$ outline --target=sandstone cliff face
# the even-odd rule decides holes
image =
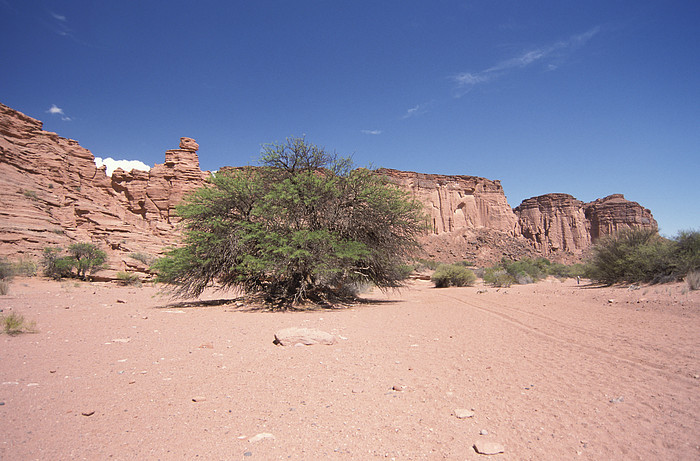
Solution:
[[[508,204],[500,182],[472,176],[454,176],[427,174],[386,169],[381,169],[377,172],[387,176],[391,182],[410,191],[412,197],[424,204],[426,212],[430,219],[433,234],[449,233],[465,229],[487,228],[515,235],[517,220]]]
[[[532,242],[536,249],[546,255],[556,251],[578,253],[590,246],[591,238],[589,231],[589,224],[586,219],[583,202],[567,194],[548,194],[542,196],[530,198],[523,201],[514,211],[519,220],[520,231],[523,236]]]
[[[601,237],[613,234],[619,230],[631,228],[644,228],[657,229],[657,224],[649,210],[642,207],[638,203],[626,200],[622,194],[616,194],[588,203],[584,203],[567,194],[547,194],[524,200],[514,211],[518,218],[520,231],[523,236],[531,241],[538,251],[546,255],[568,252],[577,255],[582,253]]]
[[[106,176],[104,167],[96,168],[93,154],[74,141],[43,130],[41,122],[0,104],[0,174],[3,179],[0,183],[0,255],[27,254],[37,256],[48,246],[65,246],[78,241],[93,242],[111,254],[110,266],[117,270],[144,266],[126,256],[134,251],[154,255],[162,251],[163,246],[174,242],[177,231],[173,214],[173,207],[183,194],[201,185],[208,174],[200,171],[198,158],[191,142],[180,149],[168,151],[164,165],[156,165],[150,172],[117,170],[112,178]]]
[[[128,256],[135,252],[157,256],[165,246],[177,243],[179,235],[178,220],[174,208],[184,195],[204,184],[209,173],[200,171],[197,142],[190,138],[181,138],[179,148],[165,152],[165,162],[154,166],[149,172],[116,170],[110,178],[106,176],[104,167],[96,168],[93,154],[74,141],[43,130],[41,122],[0,104],[0,202],[0,256],[23,254],[38,256],[46,246],[66,246],[77,241],[91,241],[111,254],[110,267],[115,270],[147,270],[146,266]],[[658,228],[650,211],[618,194],[586,204],[567,194],[549,194],[528,199],[513,210],[508,204],[500,182],[473,176],[446,176],[383,169],[379,172],[423,204],[430,221],[430,228],[422,238],[426,257],[446,261],[469,260],[479,263],[493,263],[504,257],[516,259],[526,256],[545,255],[554,259],[576,258],[600,237],[631,227]]]
[[[585,214],[590,223],[590,231],[592,242],[603,236],[613,234],[620,230],[631,228],[641,228],[658,229],[658,224],[653,217],[650,211],[637,203],[626,200],[622,194],[614,194],[607,197],[586,204],[585,210]]]

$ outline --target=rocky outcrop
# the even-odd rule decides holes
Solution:
[[[0,255],[39,255],[46,246],[65,246],[75,242],[93,242],[110,253],[110,267],[115,270],[138,270],[146,267],[127,255],[134,253],[157,255],[167,245],[175,242],[178,231],[173,211],[175,205],[184,194],[202,185],[208,174],[200,170],[195,141],[187,137],[180,141],[182,148],[166,152],[164,164],[155,166],[150,172],[117,170],[111,178],[105,175],[105,167],[97,168],[93,154],[74,141],[43,130],[41,122],[0,104],[0,174],[3,178],[0,185]]]
[[[436,235],[455,232],[465,229],[487,228],[513,235],[516,231],[517,219],[507,202],[500,182],[473,176],[455,176],[427,174],[386,169],[381,169],[377,172],[384,175],[393,183],[410,191],[412,197],[423,204],[430,220],[431,232]]]
[[[514,211],[518,218],[518,224],[522,235],[533,243],[536,249],[546,255],[569,253],[579,255],[601,237],[613,234],[622,229],[637,228],[657,229],[657,224],[649,210],[632,201],[626,200],[622,194],[616,194],[588,203],[584,203],[567,194],[556,193],[525,199]]]
[[[179,149],[167,150],[164,164],[157,164],[148,171],[116,169],[110,178],[105,173],[105,167],[96,168],[93,154],[74,141],[43,130],[41,122],[0,104],[0,201],[0,256],[24,254],[39,255],[46,246],[65,246],[77,241],[91,241],[109,252],[112,270],[147,271],[144,263],[131,257],[135,253],[156,257],[165,246],[178,243],[179,229],[175,207],[185,195],[203,185],[210,173],[200,171],[197,142],[191,138],[180,138]],[[579,256],[600,237],[631,227],[657,228],[657,224],[650,211],[618,194],[586,204],[567,194],[549,194],[528,199],[513,210],[509,206],[500,182],[479,177],[426,174],[381,168],[378,173],[384,175],[394,184],[409,191],[412,197],[424,205],[430,223],[422,240],[426,257],[445,261],[468,260],[478,263],[496,262],[503,257],[517,259],[527,256],[545,255],[558,260]],[[222,171],[239,167],[221,167]]]
[[[653,217],[650,211],[640,205],[636,202],[629,201],[621,194],[614,194],[601,199],[596,200],[585,205],[585,213],[586,217],[590,223],[590,234],[593,242],[599,238],[604,236],[613,234],[623,229],[636,228],[647,228],[657,230],[658,224]]]
[[[564,252],[579,253],[590,246],[591,240],[589,229],[589,224],[585,216],[584,203],[567,194],[555,193],[527,199],[514,209],[514,213],[518,217],[520,232],[526,239],[530,240],[537,250],[546,255],[558,252]]]

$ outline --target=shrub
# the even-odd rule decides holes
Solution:
[[[156,258],[150,255],[138,252],[134,253],[131,253],[129,256],[133,259],[143,263],[148,266],[150,266],[156,259]]]
[[[9,292],[9,284],[6,280],[2,279],[1,281],[0,279],[0,295],[7,295]]]
[[[593,247],[593,254],[586,267],[586,276],[599,282],[609,284],[624,282],[667,282],[677,280],[693,271],[700,269],[700,236],[698,232],[682,231],[675,239],[668,240],[658,235],[655,230],[643,229],[630,229],[602,239]]]
[[[485,283],[489,284],[495,287],[508,287],[515,283],[516,281],[513,276],[503,269],[497,266],[495,266],[490,268],[486,268],[484,271],[483,279]]]
[[[35,332],[35,322],[27,322],[22,315],[13,312],[7,315],[0,316],[0,324],[4,333],[11,335],[15,335],[26,332]]]
[[[687,283],[689,289],[692,290],[696,290],[700,289],[700,271],[695,271],[688,273],[686,277],[686,285]]]
[[[14,274],[13,264],[3,257],[0,260],[0,280],[7,280],[11,279]]]
[[[69,246],[68,251],[75,261],[75,266],[77,270],[77,276],[83,280],[87,280],[87,273],[91,274],[103,268],[107,259],[107,254],[92,243],[76,243]]]
[[[72,257],[60,256],[62,249],[58,247],[46,247],[44,249],[41,263],[44,269],[44,275],[57,280],[66,277],[70,277],[72,274],[72,270],[74,266],[74,261]]]
[[[185,227],[183,246],[170,251],[151,266],[158,272],[158,280],[175,286],[177,295],[196,296],[215,281],[225,288],[239,288],[249,293],[263,293],[270,304],[283,309],[306,301],[321,302],[337,294],[337,288],[359,281],[371,283],[380,288],[399,287],[404,280],[401,268],[419,248],[417,237],[423,232],[425,223],[422,205],[410,198],[407,192],[389,183],[385,177],[367,169],[353,169],[350,159],[336,156],[299,138],[290,138],[283,144],[264,145],[261,159],[262,167],[248,167],[217,174],[206,185],[187,197],[177,209]]]
[[[136,274],[123,271],[120,271],[116,273],[118,283],[124,285],[130,285],[139,286],[141,285],[141,281],[138,275]]]
[[[435,285],[436,288],[443,288],[452,286],[456,286],[460,287],[465,286],[471,286],[477,278],[472,271],[458,264],[450,265],[443,264],[438,267],[433,275],[432,274],[431,280]]]
[[[37,262],[29,258],[21,258],[12,264],[12,268],[15,275],[21,276],[32,277],[37,275]]]

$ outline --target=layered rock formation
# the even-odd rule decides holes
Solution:
[[[27,254],[37,256],[48,246],[66,246],[74,242],[92,242],[111,253],[110,267],[114,270],[147,270],[144,264],[128,256],[137,253],[156,256],[168,245],[176,244],[179,237],[178,218],[173,211],[184,195],[202,185],[210,173],[200,171],[196,140],[181,137],[179,149],[167,150],[164,164],[156,164],[149,172],[134,170],[127,172],[118,168],[109,178],[105,173],[105,167],[96,168],[92,153],[74,141],[43,130],[41,122],[0,104],[0,201],[0,256]],[[438,175],[381,169],[380,173],[424,204],[430,225],[422,239],[426,257],[448,261],[467,259],[479,263],[492,263],[504,257],[516,259],[526,256],[546,255],[555,259],[576,258],[600,237],[631,227],[658,227],[650,211],[618,194],[586,204],[567,194],[549,194],[528,199],[513,210],[509,206],[500,182],[479,177]]]
[[[515,232],[517,220],[506,200],[500,181],[471,176],[455,176],[427,174],[386,169],[379,169],[378,173],[385,175],[395,184],[410,191],[412,196],[424,205],[430,220],[433,234],[451,233],[465,229],[486,228],[511,234]]]
[[[525,199],[514,211],[518,218],[518,226],[521,234],[533,243],[536,249],[545,255],[567,253],[579,255],[600,237],[612,234],[622,229],[637,228],[658,229],[657,224],[650,212],[637,203],[625,199],[622,194],[615,194],[589,203],[585,203],[567,194],[556,193]]]
[[[181,148],[166,152],[166,163],[153,167],[150,172],[117,170],[111,179],[105,175],[105,167],[97,168],[92,153],[74,141],[43,130],[41,122],[0,104],[0,174],[3,179],[0,183],[0,255],[27,255],[38,256],[46,246],[65,246],[75,242],[92,242],[111,253],[110,266],[116,270],[140,268],[146,270],[143,263],[127,256],[133,253],[157,255],[165,245],[175,242],[176,229],[173,208],[183,194],[201,185],[209,173],[200,171],[195,140],[182,140]]]

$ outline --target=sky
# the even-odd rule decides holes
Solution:
[[[557,192],[568,193],[585,203],[617,192],[651,210],[664,236],[674,236],[680,230],[700,229],[700,1],[596,0],[544,0],[532,2],[517,0],[268,0],[188,1],[0,0],[0,102],[44,122],[44,129],[77,141],[98,157],[162,164],[165,150],[177,148],[180,136],[194,137],[199,144],[200,167],[205,170],[256,163],[263,145],[296,136],[344,156],[351,156],[358,167],[382,167],[426,173],[479,176],[500,181],[512,208],[528,197]]]

